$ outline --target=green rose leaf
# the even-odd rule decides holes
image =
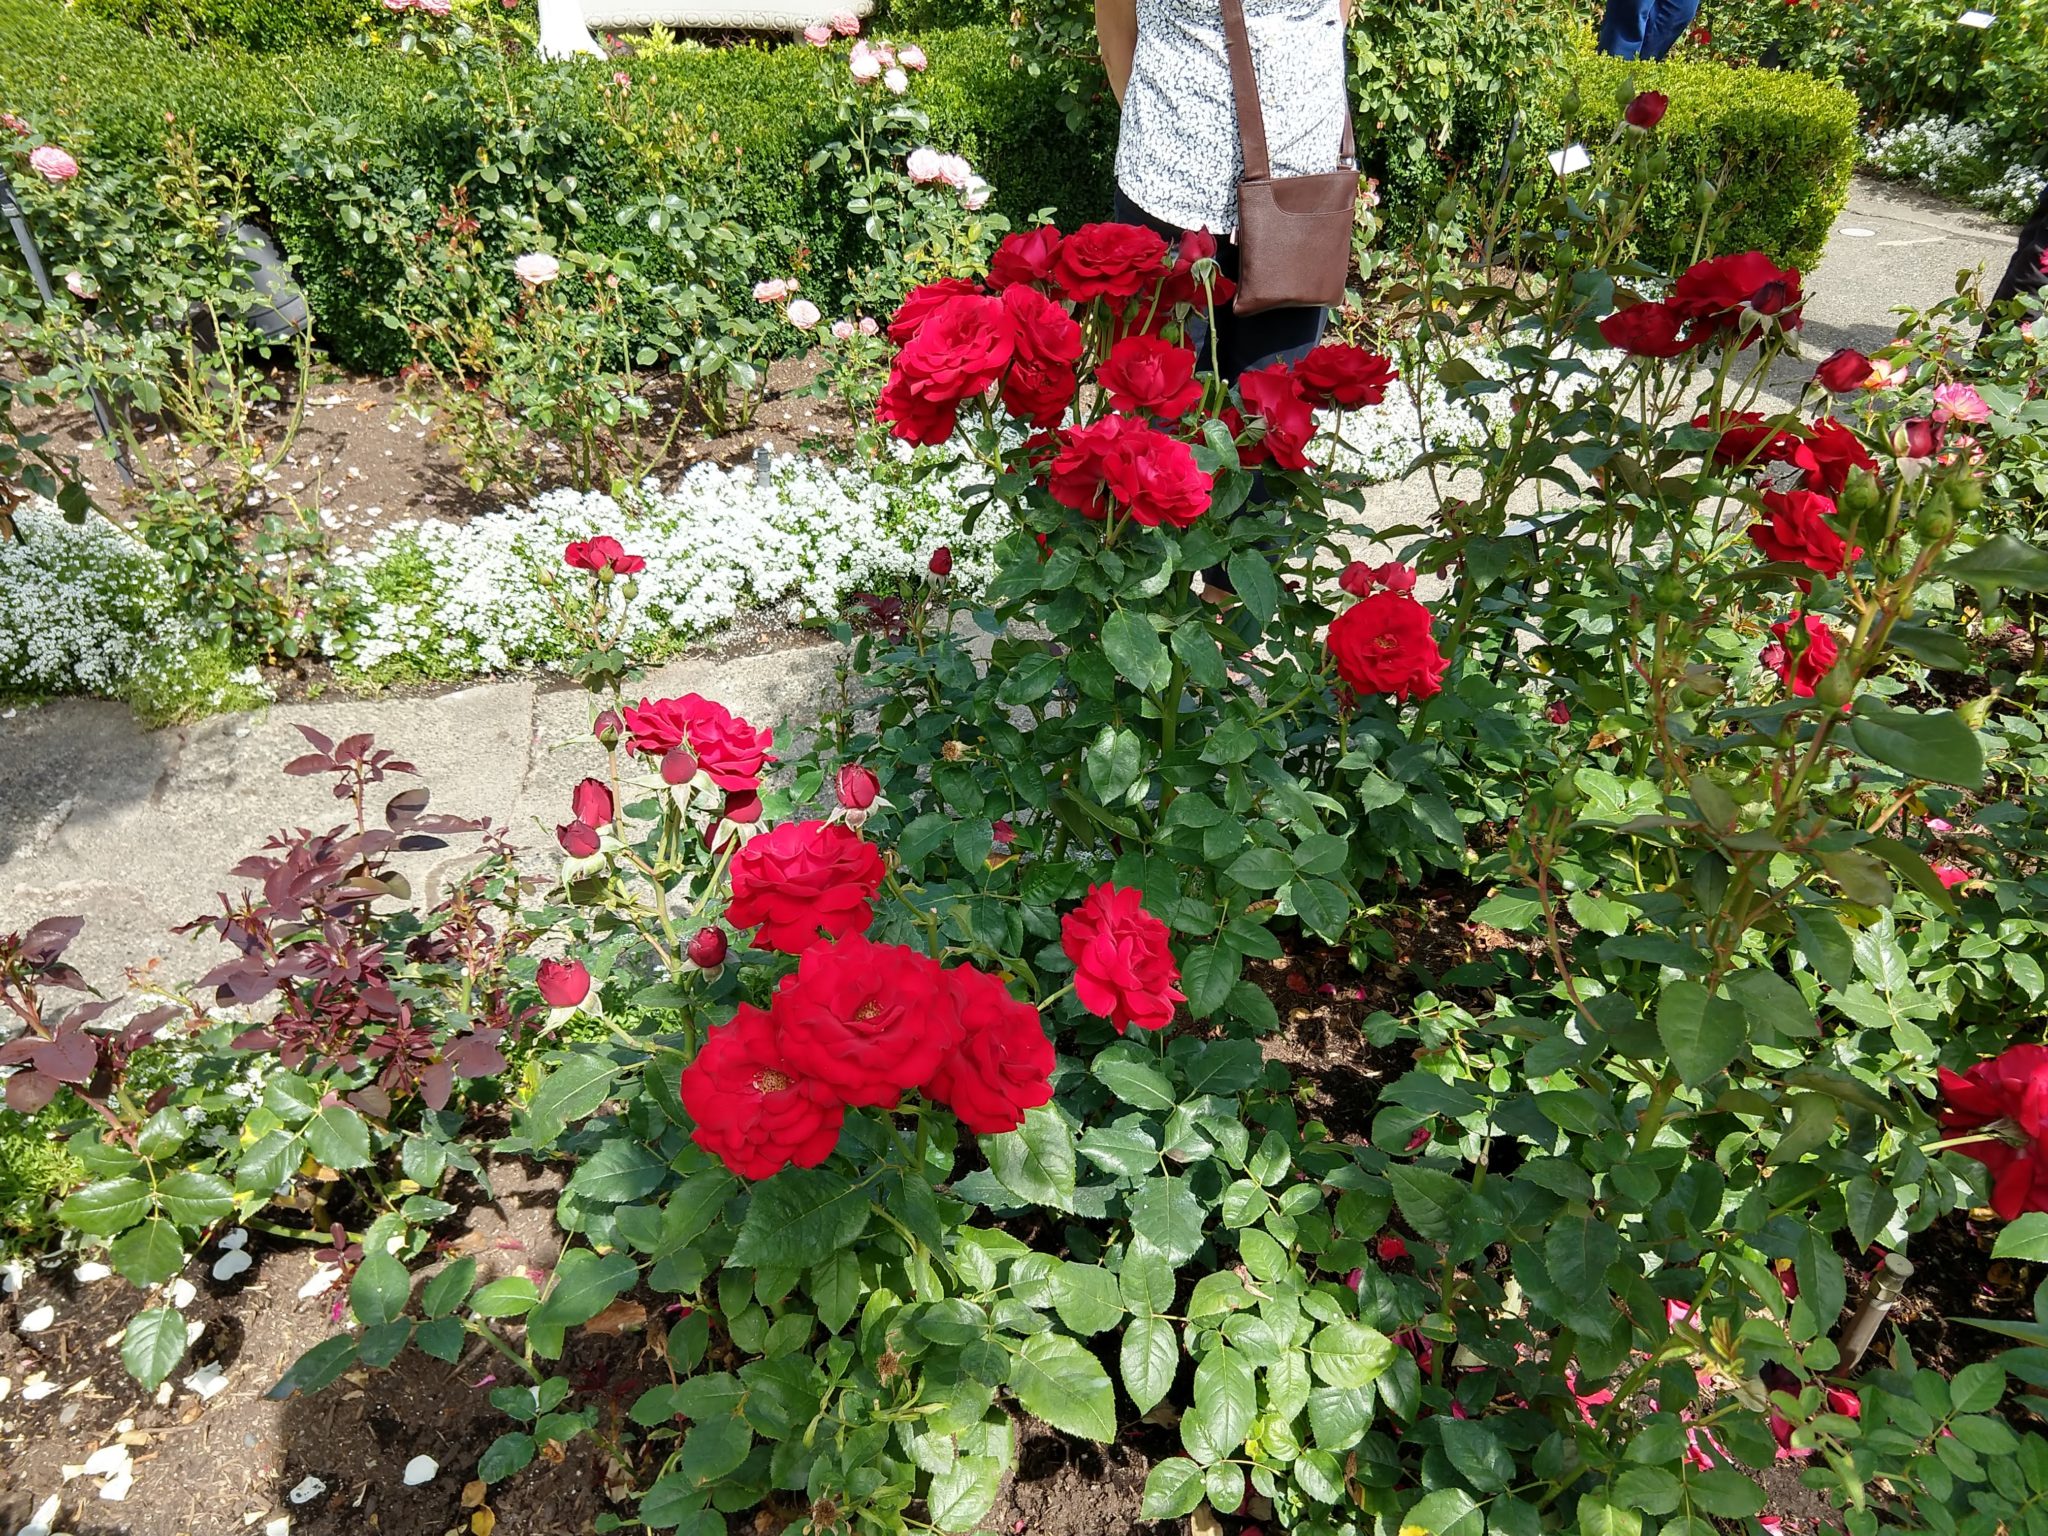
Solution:
[[[1179,1365],[1180,1351],[1172,1323],[1155,1316],[1135,1317],[1126,1325],[1120,1351],[1120,1371],[1126,1390],[1135,1406],[1142,1412],[1148,1412],[1160,1402],[1171,1388]]]
[[[1074,1136],[1066,1121],[1049,1105],[1028,1110],[1023,1125],[1014,1131],[983,1138],[983,1148],[991,1171],[1003,1186],[1024,1202],[1068,1209],[1075,1189],[1077,1163]]]
[[[1119,607],[1104,623],[1102,634],[1103,649],[1120,676],[1144,692],[1153,693],[1164,687],[1170,678],[1172,665],[1167,650],[1150,621],[1139,612]]]
[[[177,1230],[170,1222],[157,1218],[151,1218],[121,1234],[110,1243],[109,1254],[113,1267],[132,1284],[144,1287],[161,1283],[177,1273],[184,1263],[184,1249]]]
[[[370,1131],[367,1123],[353,1108],[337,1103],[318,1110],[306,1124],[304,1133],[309,1151],[322,1164],[339,1172],[368,1166],[372,1160]]]
[[[1029,1337],[1012,1358],[1009,1384],[1026,1410],[1065,1433],[1106,1443],[1115,1437],[1114,1388],[1098,1359],[1077,1341],[1054,1332]]]
[[[182,1315],[172,1308],[152,1308],[138,1313],[127,1325],[121,1347],[121,1358],[129,1373],[148,1391],[153,1391],[167,1378],[183,1358],[187,1347],[187,1325]]]
[[[1953,709],[1924,713],[1895,708],[1867,695],[1857,698],[1849,730],[1856,747],[1866,755],[1914,778],[1976,790],[1983,782],[1985,766],[1982,747],[1974,732]]]
[[[755,1186],[732,1255],[733,1264],[751,1266],[775,1265],[801,1267],[819,1264],[853,1243],[867,1225],[871,1207],[866,1191],[840,1174],[822,1169],[789,1169]]]
[[[410,1277],[402,1262],[389,1252],[378,1250],[369,1253],[360,1264],[349,1288],[350,1307],[364,1327],[374,1327],[393,1321],[402,1315],[410,1293]]]
[[[1360,1322],[1340,1321],[1321,1328],[1309,1344],[1309,1365],[1316,1378],[1329,1386],[1341,1388],[1362,1388],[1377,1380],[1394,1362],[1399,1349],[1386,1336]]]
[[[1169,1457],[1155,1464],[1148,1474],[1143,1493],[1140,1514],[1145,1520],[1165,1520],[1178,1519],[1191,1513],[1205,1498],[1205,1481],[1203,1468],[1185,1457]]]
[[[1728,998],[1710,995],[1704,986],[1688,979],[1667,981],[1659,998],[1657,1025],[1659,1038],[1684,1082],[1691,1087],[1707,1081],[1732,1063],[1747,1044],[1747,1022],[1742,1007]]]

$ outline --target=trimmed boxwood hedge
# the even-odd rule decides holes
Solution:
[[[220,42],[181,48],[40,0],[0,0],[0,107],[37,113],[90,159],[155,159],[169,116],[211,162],[244,167],[301,279],[330,352],[348,366],[386,370],[398,362],[398,339],[373,313],[395,274],[390,258],[341,225],[321,179],[280,167],[280,147],[294,129],[319,122],[331,155],[344,155],[383,199],[439,201],[477,154],[474,136],[427,60],[342,46],[260,55]],[[1619,117],[1616,93],[1627,85],[1665,90],[1674,100],[1663,134],[1675,168],[1649,200],[1650,256],[1690,249],[1697,178],[1730,172],[1716,212],[1722,245],[1759,247],[1783,259],[1810,263],[1843,201],[1856,154],[1854,101],[1843,91],[1796,75],[1707,64],[1632,65],[1593,56],[1574,38],[1525,111],[1524,143],[1546,147],[1564,142],[1563,101],[1577,87],[1580,132],[1605,133]],[[753,45],[652,55],[631,61],[636,103],[675,112],[690,129],[691,172],[717,188],[715,201],[764,237],[763,272],[799,270],[830,313],[859,240],[836,185],[803,169],[813,152],[837,135],[838,58],[800,47]],[[1109,198],[1115,119],[1105,100],[1071,124],[1048,83],[1016,65],[1007,30],[983,26],[921,36],[934,65],[917,88],[939,146],[965,153],[996,188],[996,207],[1019,222],[1050,206],[1068,224],[1105,215]],[[646,149],[621,142],[599,107],[610,69],[597,65],[516,67],[537,91],[552,147],[541,154],[549,176],[571,175],[592,218],[576,232],[583,245],[616,249],[638,240],[609,216],[647,186]],[[1401,176],[1386,211],[1397,237],[1466,164],[1445,152],[1437,178]],[[1497,162],[1499,131],[1476,153],[1460,148],[1481,171]]]

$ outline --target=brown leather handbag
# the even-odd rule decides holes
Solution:
[[[1344,117],[1340,168],[1323,174],[1273,177],[1242,0],[1221,0],[1245,172],[1238,188],[1239,279],[1233,309],[1242,316],[1284,306],[1335,306],[1341,304],[1351,262],[1354,214],[1359,188],[1354,129],[1347,104]]]

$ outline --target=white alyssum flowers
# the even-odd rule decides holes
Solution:
[[[177,614],[175,587],[156,554],[139,540],[96,515],[72,525],[49,502],[30,502],[14,512],[19,539],[0,538],[0,677],[10,689],[28,693],[119,694],[144,670],[166,666],[193,644],[189,629]]]

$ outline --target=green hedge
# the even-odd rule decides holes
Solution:
[[[283,50],[347,39],[370,7],[363,0],[78,0],[78,7],[85,15],[125,25],[165,41],[190,44],[211,40],[231,42],[250,49]]]
[[[1683,259],[1692,248],[1698,217],[1697,185],[1702,178],[1726,182],[1712,210],[1711,245],[1717,249],[1758,249],[1782,261],[1808,268],[1817,260],[1845,200],[1860,151],[1856,100],[1845,88],[1796,73],[1707,62],[1628,63],[1592,53],[1565,58],[1546,96],[1547,114],[1533,121],[1540,149],[1564,144],[1564,100],[1575,89],[1580,101],[1575,127],[1587,140],[1608,135],[1620,121],[1622,100],[1632,90],[1660,90],[1671,100],[1659,137],[1672,158],[1671,171],[1652,188],[1645,208],[1646,254],[1656,259]]]

